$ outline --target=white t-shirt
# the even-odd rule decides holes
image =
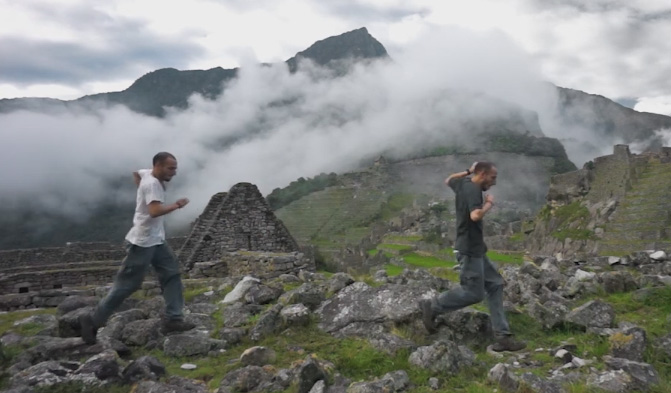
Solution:
[[[143,247],[150,247],[164,243],[165,235],[163,216],[153,218],[149,215],[148,204],[154,201],[165,203],[165,190],[160,181],[151,174],[151,170],[147,169],[138,170],[141,180],[137,192],[136,203],[136,207],[133,220],[133,226],[126,236],[126,240],[132,244]]]

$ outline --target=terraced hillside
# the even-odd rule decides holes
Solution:
[[[470,166],[473,161],[486,160],[494,162],[499,169],[499,185],[491,191],[502,202],[497,211],[509,213],[513,211],[533,211],[543,205],[550,175],[557,162],[550,156],[524,156],[512,153],[490,152],[479,154],[446,155],[379,164],[368,168],[343,174],[332,180],[335,185],[307,194],[284,205],[275,211],[293,236],[300,244],[317,246],[320,252],[328,259],[330,254],[359,245],[364,240],[368,241],[388,230],[397,230],[401,227],[416,225],[424,229],[414,228],[425,236],[431,228],[440,227],[443,235],[452,240],[453,234],[447,234],[454,225],[449,219],[453,203],[453,194],[444,184],[445,177],[451,173],[460,171]],[[430,208],[430,203],[438,204],[446,210],[443,216],[433,218],[421,216],[420,212]]]
[[[622,201],[613,215],[611,220],[606,226],[600,249],[601,255],[612,255],[625,254],[635,250],[658,249],[671,250],[671,197],[671,163],[663,163],[658,159],[652,159],[639,177],[632,182],[632,187],[626,192]]]
[[[327,252],[338,243],[358,243],[362,236],[368,232],[368,225],[377,215],[386,199],[383,191],[375,189],[362,188],[352,185],[331,187],[311,194],[292,203],[276,212],[277,216],[282,220],[296,240],[300,243],[305,244],[315,240],[320,242]]]

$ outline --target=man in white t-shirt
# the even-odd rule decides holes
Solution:
[[[115,279],[114,285],[106,297],[100,301],[93,314],[80,317],[81,334],[84,341],[89,344],[95,343],[98,328],[102,327],[113,312],[123,301],[140,287],[151,264],[157,274],[166,304],[166,320],[163,328],[163,332],[187,331],[196,326],[183,320],[183,286],[181,281],[179,264],[173,252],[165,241],[165,234],[163,216],[183,207],[190,201],[185,198],[179,199],[174,203],[166,205],[165,183],[170,181],[177,171],[177,160],[171,153],[161,152],[154,156],[152,169],[139,170],[133,174],[137,189],[136,207],[133,220],[133,226],[126,236],[128,253]]]

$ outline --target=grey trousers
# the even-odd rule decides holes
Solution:
[[[442,293],[432,301],[433,312],[440,313],[454,311],[482,301],[486,298],[490,313],[490,317],[495,335],[499,337],[511,335],[503,306],[503,292],[504,280],[490,260],[486,256],[480,257],[473,257],[459,253],[459,261],[462,267],[460,274],[460,287]]]
[[[174,254],[166,243],[150,247],[142,247],[135,245],[127,245],[128,252],[117,274],[112,288],[105,298],[100,301],[93,315],[93,322],[98,327],[103,326],[109,317],[122,302],[133,293],[140,288],[149,266],[153,266],[159,280],[166,306],[166,317],[171,320],[183,320],[183,309],[184,305],[182,280],[181,281],[179,264]]]

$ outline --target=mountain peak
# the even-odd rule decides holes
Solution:
[[[325,65],[335,60],[352,59],[366,59],[387,58],[388,54],[384,46],[369,33],[366,27],[362,27],[336,36],[332,36],[316,42],[305,50],[298,53],[293,57],[286,61],[292,73],[296,71],[299,58],[308,58],[320,65]]]

